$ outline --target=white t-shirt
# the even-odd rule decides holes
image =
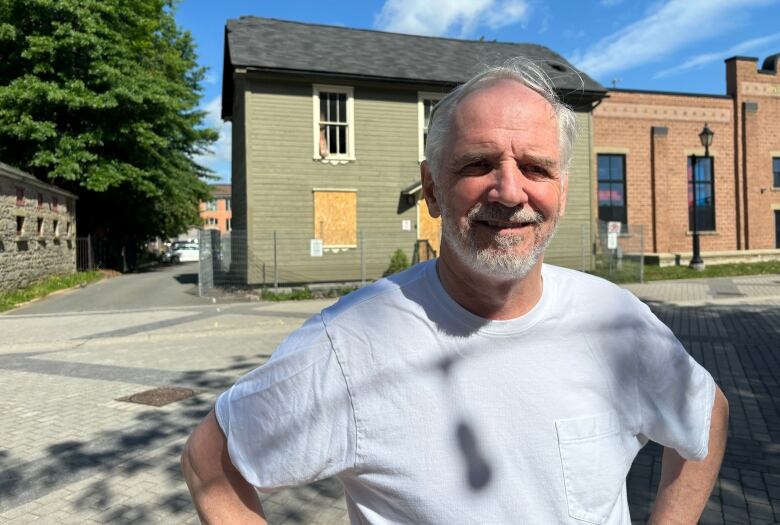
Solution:
[[[227,437],[231,460],[248,482],[262,489],[302,484],[336,475],[343,481],[351,523],[391,524],[516,523],[542,524],[565,523],[630,524],[625,479],[635,455],[649,439],[676,450],[687,459],[705,458],[715,385],[710,375],[688,355],[671,332],[635,296],[599,278],[547,265],[543,267],[543,295],[525,316],[507,321],[490,321],[472,314],[450,298],[440,284],[434,262],[428,262],[351,294],[305,323],[280,346],[266,364],[243,377],[217,400],[216,414]]]

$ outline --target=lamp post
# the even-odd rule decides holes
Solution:
[[[692,256],[689,265],[692,269],[699,270],[704,270],[705,266],[700,254],[700,245],[697,221],[697,211],[696,166],[696,155],[694,154],[691,159],[692,169],[691,177],[692,189],[692,197],[693,201],[692,206]],[[699,134],[700,140],[705,149],[705,159],[709,160],[709,153],[708,149],[712,142],[714,133],[706,123],[703,129]],[[705,165],[711,166],[709,162]]]

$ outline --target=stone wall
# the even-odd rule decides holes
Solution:
[[[0,292],[23,287],[50,275],[74,273],[76,269],[76,234],[75,207],[76,197],[70,193],[40,181],[29,175],[4,164],[0,163]]]

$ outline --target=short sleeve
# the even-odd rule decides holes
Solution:
[[[702,460],[707,456],[711,414],[714,402],[715,384],[710,374],[690,356],[668,327],[661,322],[645,305],[636,300],[641,318],[637,335],[638,343],[636,347],[637,367],[637,392],[640,426],[639,430],[642,435],[666,447],[674,448],[684,459]]]
[[[320,317],[316,316],[308,321],[278,347],[268,362],[244,376],[218,398],[216,408],[217,421],[227,437],[229,455],[234,465],[248,482],[262,490],[307,483],[335,475],[354,466],[356,439],[355,421],[350,397],[343,374]]]

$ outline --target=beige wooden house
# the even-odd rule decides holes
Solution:
[[[548,48],[536,45],[472,41],[414,36],[250,17],[227,21],[225,36],[222,117],[232,122],[232,272],[250,284],[271,283],[274,277],[281,283],[328,282],[378,278],[387,267],[392,253],[400,247],[412,260],[425,259],[438,253],[440,232],[438,221],[431,219],[420,194],[419,173],[430,109],[443,95],[487,64],[497,64],[521,54],[537,60],[549,73],[561,95],[577,111],[581,132],[570,176],[568,211],[545,260],[578,269],[590,269],[593,233],[591,157],[592,109],[606,94],[605,89]]]

